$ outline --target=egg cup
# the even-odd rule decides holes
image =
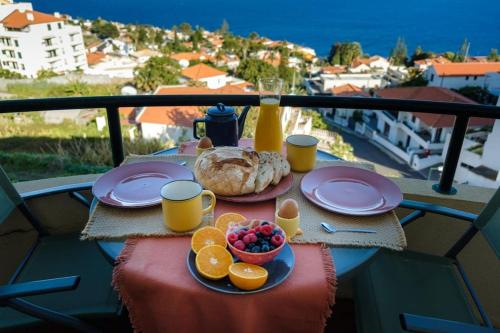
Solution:
[[[275,216],[275,223],[282,228],[286,235],[286,237],[288,241],[296,235],[301,233],[299,226],[300,224],[300,213],[298,213],[296,217],[290,219],[281,217],[278,215],[278,211],[276,211]]]

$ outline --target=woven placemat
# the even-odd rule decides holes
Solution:
[[[318,207],[309,201],[301,192],[300,187],[300,183],[304,174],[294,173],[294,181],[292,189],[287,193],[277,199],[277,208],[281,202],[288,198],[294,199],[298,202],[301,219],[300,224],[303,234],[295,236],[291,241],[293,243],[323,243],[330,246],[336,246],[383,247],[395,250],[403,250],[406,246],[406,240],[404,232],[395,213],[392,211],[384,214],[372,216],[349,216],[340,214],[332,213]],[[320,222],[327,222],[338,228],[368,228],[377,231],[374,234],[339,232],[332,234],[326,233],[320,226]],[[356,167],[373,170],[373,165],[364,163],[356,163],[344,161],[318,161],[315,168],[319,168],[329,166],[347,166]]]
[[[133,209],[125,209],[112,207],[97,203],[96,207],[81,235],[81,239],[117,239],[138,236],[179,236],[192,234],[192,232],[181,233],[175,232],[169,229],[164,225],[161,205],[152,207]],[[176,162],[185,161],[188,168],[193,169],[194,163],[197,157],[186,155],[173,155],[153,156],[133,155],[127,157],[123,163],[126,164],[149,161],[161,161]],[[212,223],[213,215],[206,215],[203,220],[202,226]]]

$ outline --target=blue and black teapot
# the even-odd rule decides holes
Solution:
[[[206,136],[210,138],[214,146],[238,146],[238,141],[242,136],[245,120],[250,107],[251,106],[245,106],[239,117],[238,117],[233,107],[226,106],[222,103],[219,103],[214,107],[209,108],[206,114],[205,118],[199,118],[194,120],[193,125],[193,134],[194,138],[199,139],[201,138],[197,135],[197,124],[202,122],[205,123],[206,132]]]

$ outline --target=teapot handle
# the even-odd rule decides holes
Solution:
[[[200,139],[200,138],[197,134],[197,123],[204,123],[205,121],[205,119],[203,118],[198,118],[193,121],[193,137],[196,139]]]

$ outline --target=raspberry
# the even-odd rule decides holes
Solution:
[[[261,226],[258,226],[254,228],[254,229],[256,233],[259,232],[260,232],[261,228]]]
[[[245,249],[245,243],[243,241],[239,240],[238,240],[232,245],[239,250],[244,251]]]
[[[249,230],[248,230],[247,234],[255,234],[256,232],[256,230],[255,229],[251,229]]]
[[[273,227],[270,225],[263,225],[265,226],[261,226],[261,230],[259,231],[263,234],[262,235],[266,236],[270,236],[273,232]]]
[[[257,242],[258,238],[255,234],[247,234],[247,235],[250,239],[250,243],[254,243]]]
[[[244,238],[243,237],[248,233],[244,230],[240,230],[238,233],[238,236],[240,240]]]
[[[279,246],[283,243],[284,239],[281,235],[276,235],[272,237],[271,242],[274,246],[278,247]]]
[[[237,234],[235,233],[230,233],[227,238],[227,239],[230,244],[234,244],[239,238]]]
[[[252,242],[251,239],[252,234],[247,234],[243,237],[242,241],[246,244],[248,244]]]

